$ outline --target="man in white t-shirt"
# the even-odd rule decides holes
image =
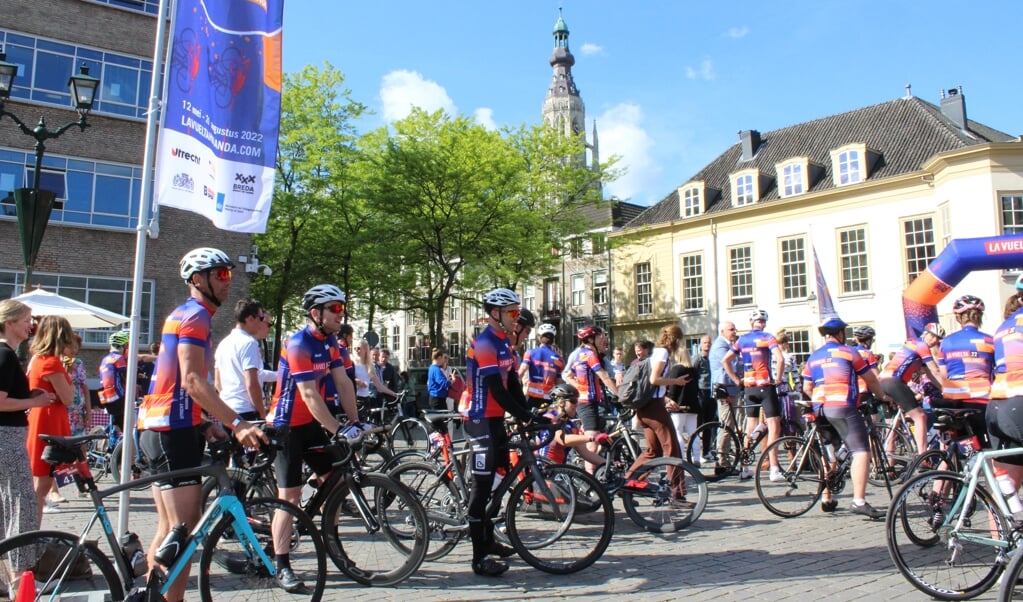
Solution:
[[[263,420],[267,414],[263,398],[263,383],[276,381],[277,371],[265,370],[259,342],[267,337],[270,329],[270,317],[258,301],[244,299],[237,302],[234,311],[236,326],[219,344],[215,352],[215,385],[225,403],[233,409],[245,420]]]

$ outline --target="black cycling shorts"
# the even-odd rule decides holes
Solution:
[[[188,427],[167,431],[143,430],[139,435],[139,447],[148,462],[150,475],[159,475],[175,470],[198,467],[202,464],[205,439],[200,433],[198,427]],[[202,475],[189,476],[157,481],[157,485],[162,489],[170,489],[201,484]]]
[[[601,419],[599,415],[599,404],[595,402],[591,403],[580,400],[577,406],[577,411],[576,418],[579,419],[584,431],[597,431],[601,430]]]
[[[781,410],[777,393],[776,386],[772,384],[760,387],[745,387],[745,394],[746,403],[752,406],[746,408],[747,417],[758,418],[762,407],[766,418],[773,418],[781,416]],[[760,404],[759,407],[751,404]]]
[[[865,419],[857,408],[843,405],[824,405],[823,410],[825,416],[845,443],[849,451],[854,453],[869,451],[868,433]]]
[[[303,460],[319,476],[327,475],[332,469],[334,462],[340,459],[340,452],[329,445],[329,438],[326,432],[318,422],[312,422],[307,424],[289,428],[283,447],[277,454],[273,463],[279,488],[293,488],[303,485]]]
[[[908,412],[922,406],[921,402],[917,399],[915,394],[905,382],[897,378],[886,378],[879,381],[884,392],[894,399],[897,404],[904,412]]]
[[[509,454],[508,437],[503,417],[497,418],[484,418],[476,420],[463,420],[463,427],[470,450],[469,469],[473,475],[486,476],[494,475],[496,468],[509,469]]]
[[[993,399],[989,401],[985,415],[988,436],[992,450],[996,450],[1023,447],[1023,396],[1017,396],[1007,399]],[[1023,454],[1010,456],[998,457],[996,461],[1009,464],[1023,466]]]

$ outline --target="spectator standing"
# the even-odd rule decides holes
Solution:
[[[72,404],[68,409],[70,427],[72,437],[88,433],[91,423],[92,409],[90,396],[87,381],[87,375],[83,360],[78,355],[82,342],[81,336],[75,334],[75,344],[70,353],[63,357],[64,367],[70,376],[74,394],[74,399]]]
[[[715,422],[717,418],[717,404],[712,395],[712,385],[711,364],[709,356],[712,340],[710,335],[704,335],[701,339],[699,345],[699,351],[693,362],[696,375],[695,379],[699,400],[698,427],[709,422]],[[708,428],[703,434],[701,445],[706,459],[710,460],[710,453],[716,437],[716,432]]]
[[[432,363],[428,370],[427,381],[430,409],[444,411],[448,410],[447,403],[448,391],[454,376],[452,371],[447,370],[448,356],[445,348],[441,347],[432,349]]]
[[[737,328],[732,321],[722,322],[718,337],[712,342],[708,357],[710,363],[712,388],[720,388],[724,396],[714,394],[718,402],[717,411],[719,424],[736,429],[737,427],[733,417],[737,415],[737,408],[739,397],[739,386],[729,378],[722,363],[723,358],[729,353],[732,345],[738,338]],[[719,429],[717,444],[719,449],[719,454],[725,454],[725,429]],[[738,374],[742,373],[742,358],[735,356],[731,363],[732,369]],[[725,469],[716,465],[715,470],[715,476],[724,476]]]
[[[376,365],[379,379],[390,391],[395,392],[400,390],[397,371],[394,365],[390,363],[391,353],[388,348],[383,348],[378,351],[378,356],[374,358]],[[395,399],[396,395],[390,395],[385,393],[381,395],[383,401],[390,401]]]
[[[266,370],[259,342],[266,339],[270,329],[270,317],[258,301],[250,299],[244,299],[237,302],[234,309],[235,327],[218,345],[214,355],[215,360],[214,383],[223,401],[245,420],[249,421],[265,419],[267,411],[263,393],[263,383],[276,381],[277,371]]]
[[[689,351],[681,345],[676,354],[677,362],[669,370],[668,377],[672,379],[687,377],[686,384],[682,385],[674,384],[666,388],[665,405],[677,436],[681,453],[687,448],[692,435],[698,427],[700,409],[700,393],[698,385],[699,368],[693,365]],[[700,438],[693,442],[693,461],[699,468],[702,464],[703,442]]]
[[[623,361],[623,351],[621,346],[615,346],[612,351],[612,355],[609,367],[609,371],[617,386],[620,386],[624,375],[625,369]]]

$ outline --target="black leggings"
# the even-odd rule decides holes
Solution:
[[[495,472],[498,468],[507,471],[509,464],[509,449],[503,416],[476,420],[464,420],[463,427],[471,452],[469,459],[469,467],[473,477],[473,481],[468,500],[468,519],[481,521],[486,518],[486,508],[491,496]]]

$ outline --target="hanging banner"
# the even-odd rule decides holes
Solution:
[[[818,316],[820,316],[822,321],[826,318],[831,317],[836,317],[837,313],[834,307],[830,291],[827,285],[816,253],[815,246],[812,247],[814,257],[815,273],[817,293],[818,309]]]
[[[219,229],[252,233],[265,233],[272,198],[281,103],[281,56],[283,0],[177,0],[172,41],[165,70],[168,83],[156,160],[155,192],[159,204],[206,215]]]

